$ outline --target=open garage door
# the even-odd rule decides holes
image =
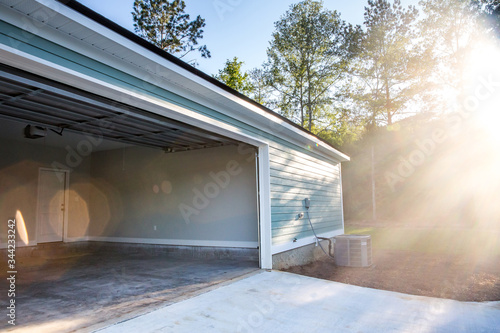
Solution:
[[[23,214],[31,246],[43,240],[37,231],[49,224],[40,220],[38,200],[44,189],[40,182],[40,170],[52,171],[55,176],[69,173],[67,190],[67,205],[57,206],[67,212],[62,228],[63,241],[92,241],[253,249],[258,252],[258,222],[256,164],[255,149],[239,142],[192,126],[129,106],[125,103],[127,96],[120,102],[112,101],[93,95],[2,65],[0,69],[0,110],[2,153],[0,158],[2,178],[2,216],[15,216],[14,207]]]

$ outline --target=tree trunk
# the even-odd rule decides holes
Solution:
[[[308,96],[308,100],[307,104],[308,110],[308,127],[310,133],[312,130],[312,115],[311,96],[311,86],[310,68],[308,64],[307,67],[307,80],[308,84],[307,88]]]
[[[372,220],[375,221],[377,220],[376,197],[376,193],[375,172],[375,151],[374,144],[372,144],[371,151],[371,172],[372,192]]]
[[[392,125],[392,115],[390,105],[391,107],[390,98],[390,94],[388,82],[387,78],[385,83],[386,93],[386,105],[387,119],[388,125]]]
[[[310,128],[308,128],[311,133],[312,131],[312,110],[311,103],[309,100],[308,105],[308,114],[309,120],[308,127]],[[309,98],[310,96],[310,90],[309,92]]]
[[[300,99],[300,103],[301,121],[301,127],[304,127],[305,123],[304,107],[303,102],[303,95],[302,88],[301,86]]]

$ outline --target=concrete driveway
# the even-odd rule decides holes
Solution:
[[[294,332],[449,332],[500,332],[500,302],[472,303],[417,296],[359,287],[276,271],[259,271],[258,273],[198,296],[157,310],[141,316],[110,326],[99,331],[103,333],[144,332]]]

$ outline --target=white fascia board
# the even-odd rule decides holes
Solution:
[[[111,30],[104,27],[87,17],[53,0],[34,0],[58,14],[65,16],[70,20],[81,25],[83,29],[87,29],[107,39],[110,43],[134,52],[142,58],[146,67],[155,68],[155,72],[168,73],[155,83],[160,87],[206,106],[212,108],[270,134],[274,134],[299,146],[305,147],[310,146],[315,147],[315,153],[339,162],[348,161],[349,157],[308,133],[293,126],[279,117],[268,112],[209,82],[197,75],[136,44],[132,41]],[[96,48],[92,49],[88,43],[80,41],[81,47],[74,50],[80,53],[89,55],[95,59],[113,67],[118,68],[139,78],[154,74],[144,68],[138,67],[117,57],[113,57],[104,51]],[[176,74],[190,82],[189,87],[179,81],[174,81]],[[52,30],[52,36],[45,36],[45,38],[55,41],[54,33],[62,35],[60,31]],[[217,101],[206,95],[211,92],[217,96]],[[168,79],[172,84],[165,84]],[[205,89],[205,94],[201,93]]]

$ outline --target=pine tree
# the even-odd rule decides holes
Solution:
[[[265,64],[267,78],[270,84],[276,92],[277,98],[274,103],[281,114],[313,132],[321,131],[319,120],[325,121],[331,114],[334,98],[334,87],[344,75],[351,49],[351,41],[357,30],[342,20],[337,12],[324,9],[321,1],[306,0],[292,6],[275,25],[275,31],[267,52],[269,61]],[[332,124],[328,121],[327,128]]]
[[[227,60],[223,69],[218,71],[220,72],[214,77],[224,83],[230,87],[243,94],[247,95],[252,92],[252,87],[249,81],[249,74],[243,71],[242,70],[243,61],[239,61],[237,57],[235,57],[231,60]]]
[[[381,124],[391,125],[394,121],[394,116],[404,112],[410,102],[424,88],[423,79],[430,69],[429,60],[425,52],[419,47],[416,29],[417,9],[411,6],[406,9],[402,7],[400,0],[395,0],[393,4],[386,0],[368,0],[368,5],[365,9],[364,22],[365,29],[360,46],[360,51],[352,68],[352,73],[356,79],[357,89],[354,99],[365,111],[368,125],[375,126]]]
[[[202,57],[207,58],[211,57],[210,52],[205,45],[199,46],[198,41],[203,38],[203,28],[205,25],[205,20],[198,15],[195,20],[190,21],[190,15],[185,13],[185,2],[181,0],[168,1],[164,0],[135,0],[132,14],[133,16],[135,31],[138,35],[146,39],[160,48],[167,51],[172,54],[182,58],[193,51],[199,51]],[[195,60],[189,63],[196,64]]]

